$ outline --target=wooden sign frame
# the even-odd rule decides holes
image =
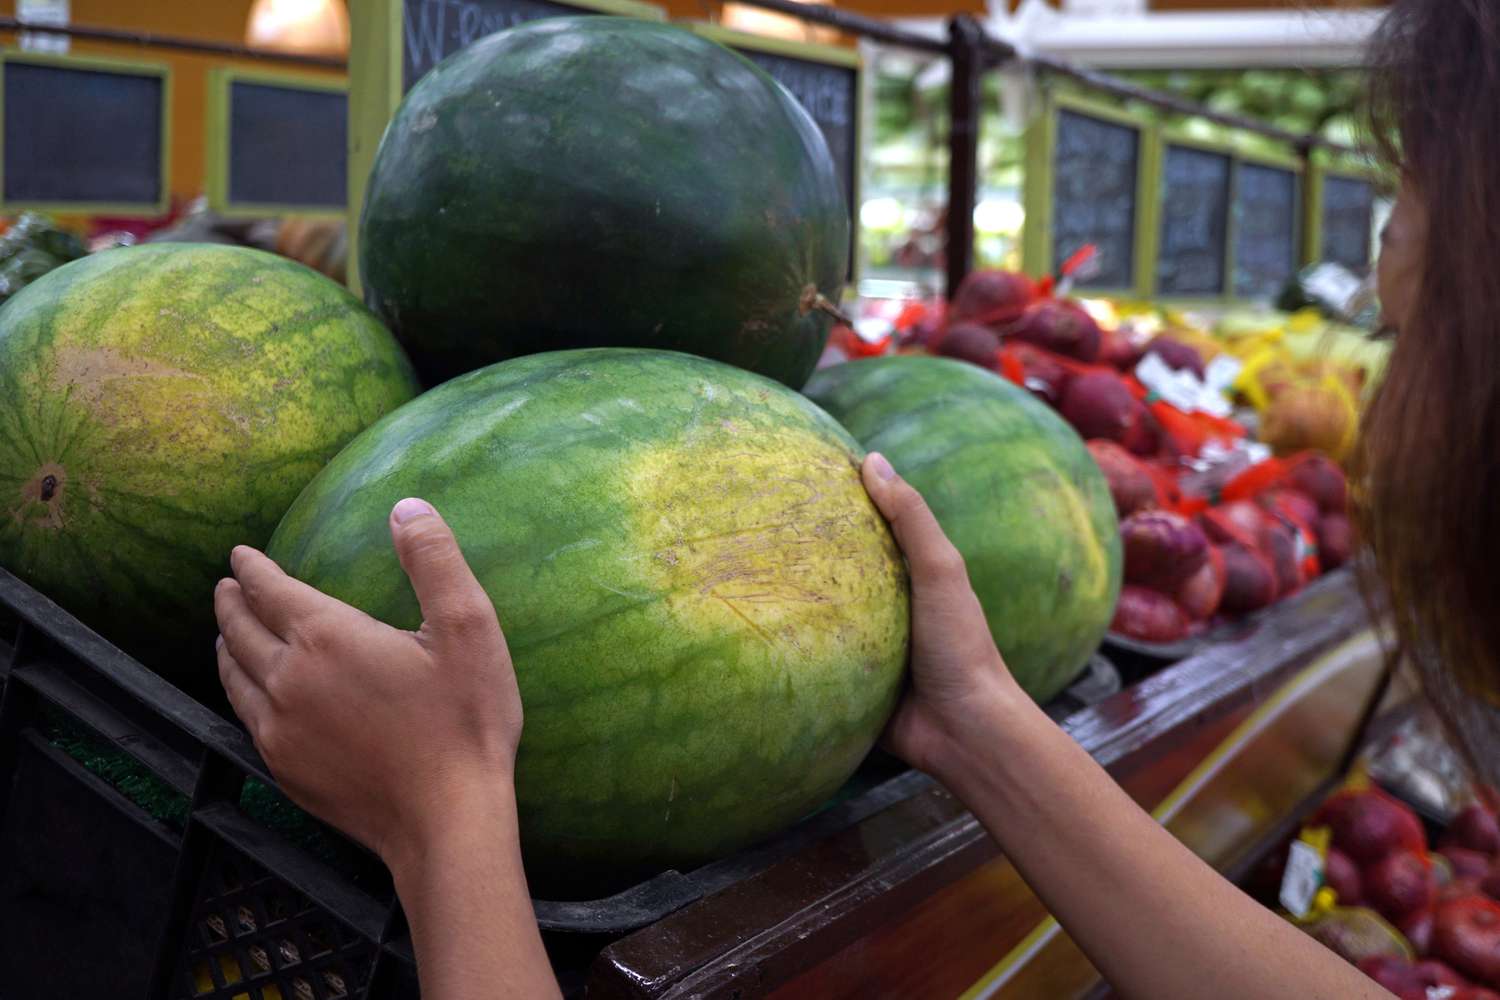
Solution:
[[[171,97],[172,75],[170,67],[164,64],[113,58],[42,53],[7,49],[0,52],[0,142],[3,142],[4,102],[4,68],[6,64],[15,63],[126,75],[154,77],[161,81],[159,176],[159,197],[153,202],[51,201],[9,200],[5,198],[3,150],[0,150],[0,212],[7,213],[30,210],[59,214],[91,215],[158,216],[165,214],[170,206]]]
[[[1158,125],[1108,104],[1044,88],[1039,111],[1025,133],[1026,152],[1023,202],[1025,221],[1022,239],[1023,271],[1035,278],[1052,273],[1054,166],[1059,111],[1066,111],[1135,130],[1138,138],[1131,284],[1123,287],[1091,287],[1077,290],[1082,295],[1146,297],[1154,284],[1156,233],[1159,217],[1156,156],[1159,152]]]
[[[859,229],[859,211],[863,194],[863,168],[867,134],[866,107],[866,76],[863,56],[858,49],[820,43],[794,41],[749,33],[702,21],[682,21],[677,23],[696,34],[737,51],[748,50],[809,62],[850,69],[854,72],[854,106],[852,112],[854,131],[852,184],[848,194],[850,210],[850,254],[847,280],[852,287],[861,272]],[[839,173],[843,173],[843,164],[838,164]]]
[[[1302,158],[1289,151],[1280,154],[1262,150],[1242,150],[1235,153],[1235,165],[1232,183],[1230,228],[1229,235],[1231,265],[1236,261],[1235,244],[1238,234],[1238,225],[1234,217],[1234,206],[1238,199],[1241,166],[1246,165],[1267,167],[1293,173],[1297,203],[1294,207],[1294,224],[1298,229],[1293,234],[1293,272],[1286,277],[1289,282],[1307,262],[1305,251],[1306,206],[1308,199],[1306,165]],[[1229,302],[1249,302],[1246,297],[1239,295],[1235,288],[1234,273],[1232,267],[1229,273]]]
[[[386,126],[404,96],[403,64],[404,46],[404,0],[359,0],[350,4],[351,44],[349,63],[348,171],[349,285],[358,293],[358,224],[367,179]],[[665,9],[637,0],[549,0],[588,13],[634,17],[657,21],[666,21]]]
[[[236,219],[275,217],[292,217],[322,219],[344,218],[348,210],[347,205],[336,207],[313,207],[303,204],[245,204],[231,202],[229,172],[231,159],[230,108],[232,89],[235,83],[249,83],[298,90],[343,93],[347,99],[349,88],[346,80],[303,74],[271,72],[233,68],[217,68],[210,71],[206,104],[206,127],[205,188],[210,209],[225,218]],[[349,118],[346,114],[346,133]]]
[[[1232,300],[1234,267],[1234,206],[1239,150],[1231,143],[1195,138],[1178,129],[1156,128],[1149,163],[1151,198],[1148,214],[1152,222],[1150,232],[1146,234],[1145,253],[1151,264],[1147,293],[1149,298],[1179,305],[1206,304],[1221,304]],[[1168,147],[1178,147],[1225,157],[1229,167],[1223,250],[1224,292],[1217,295],[1175,295],[1162,293],[1159,288],[1158,266],[1161,243],[1161,228],[1165,207],[1161,189],[1164,178]]]
[[[1310,158],[1304,183],[1303,256],[1305,263],[1315,263],[1322,260],[1324,235],[1323,227],[1324,191],[1327,178],[1332,177],[1368,182],[1372,188],[1372,223],[1374,207],[1383,193],[1387,193],[1387,179],[1376,165],[1348,156],[1334,156],[1318,151]],[[1378,242],[1372,230],[1369,249],[1369,267],[1373,270],[1378,257]]]

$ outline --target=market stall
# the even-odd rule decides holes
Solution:
[[[852,471],[863,448],[883,451],[923,491],[964,555],[989,624],[1021,684],[1141,805],[1217,869],[1242,878],[1341,782],[1386,699],[1390,665],[1355,581],[1343,471],[1358,409],[1385,356],[1342,312],[1369,271],[1380,179],[1332,139],[1306,137],[1014,49],[960,15],[942,39],[829,7],[751,0],[866,41],[944,57],[951,67],[945,298],[873,304],[843,291],[858,271],[868,63],[854,46],[774,43],[711,27],[667,28],[658,9],[624,0],[496,0],[463,5],[391,1],[356,11],[346,120],[338,82],[221,71],[211,92],[209,203],[226,214],[350,215],[365,306],[311,271],[236,247],[163,244],[84,254],[35,219],[15,226],[0,254],[36,262],[6,295],[38,280],[59,291],[0,303],[0,373],[19,389],[11,424],[31,448],[0,448],[0,489],[20,490],[0,556],[0,992],[28,997],[416,997],[413,948],[389,875],[377,858],[289,803],[212,681],[212,610],[194,597],[223,572],[222,526],[249,533],[292,573],[403,628],[418,625],[405,579],[387,565],[386,491],[432,496],[463,532],[507,524],[470,554],[478,575],[500,608],[517,650],[530,731],[547,741],[522,808],[538,925],[566,995],[594,997],[1093,996],[1100,978],[951,793],[872,745],[901,687],[906,651],[907,570]],[[1008,63],[1039,71],[1044,85],[1026,144],[1024,273],[973,268],[983,79]],[[105,295],[131,328],[158,330],[124,362],[104,340],[55,356],[56,330],[105,337],[89,309]],[[294,106],[348,125],[347,176],[326,146],[332,123],[289,145],[255,140]],[[1280,144],[1275,151],[1173,131],[1124,101],[1200,115]],[[694,139],[641,160],[641,139],[688,75],[702,88],[672,112]],[[710,663],[747,683],[705,718],[680,663]],[[138,461],[99,373],[131,387],[132,418],[170,424]],[[650,697],[614,704],[558,667],[637,673]],[[167,128],[141,146],[141,204],[165,206]],[[116,70],[144,87],[137,110],[159,109],[169,77],[150,67]],[[678,713],[673,739],[643,738],[640,722],[665,702]],[[551,89],[570,94],[567,149],[554,148]],[[454,470],[481,478],[500,465],[479,516]],[[77,198],[12,195],[5,207],[77,208]],[[279,185],[274,162],[303,154],[301,183]],[[698,260],[731,261],[736,280],[705,281]],[[614,816],[657,817],[660,832],[620,831]],[[199,321],[212,333],[185,349],[171,340]],[[664,803],[634,792],[671,771]],[[621,47],[650,55],[617,80]],[[113,525],[66,533],[108,507]],[[64,374],[95,388],[50,392]],[[578,477],[608,465],[608,490]],[[791,751],[761,755],[749,732]]]

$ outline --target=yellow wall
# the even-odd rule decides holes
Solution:
[[[71,52],[133,59],[168,64],[172,70],[172,146],[170,187],[174,202],[185,202],[204,192],[206,87],[208,71],[217,67],[230,66],[290,71],[343,78],[342,73],[310,67],[253,60],[237,60],[219,56],[201,56],[173,50],[72,39]],[[224,43],[243,44],[251,0],[71,0],[71,22],[77,26],[116,28]],[[0,0],[0,13],[15,16],[15,0]],[[14,34],[0,34],[0,44],[14,46]]]

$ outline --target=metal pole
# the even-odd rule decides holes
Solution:
[[[951,63],[949,143],[949,187],[946,226],[946,293],[950,299],[973,266],[974,246],[973,212],[976,204],[978,181],[978,144],[980,123],[981,81],[985,62],[983,50],[984,34],[977,22],[967,15],[959,15],[950,20],[948,49]]]
[[[876,41],[896,46],[935,53],[946,52],[946,45],[941,38],[920,34],[893,26],[879,19],[821,4],[796,2],[796,0],[742,0],[749,5],[783,13],[801,20],[826,25]]]
[[[239,57],[342,70],[346,69],[345,61],[339,58],[279,52],[226,43],[198,40],[163,34],[74,25],[57,25],[29,23],[10,16],[0,16],[0,31],[27,31],[61,35],[88,40],[180,50],[200,54]]]

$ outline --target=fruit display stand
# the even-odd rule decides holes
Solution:
[[[285,804],[242,730],[158,678],[6,572],[0,571],[0,659],[6,690],[0,716],[0,890],[0,980],[27,997],[130,996],[237,998],[252,984],[264,995],[416,997],[412,950],[388,875],[376,860]],[[567,994],[595,997],[956,995],[1083,996],[1099,979],[971,816],[943,787],[876,754],[833,804],[769,842],[691,872],[664,872],[605,900],[534,904]],[[1323,578],[1228,638],[1060,721],[1126,788],[1198,853],[1232,875],[1293,827],[1338,778],[1384,680],[1383,658],[1347,570]],[[93,960],[81,963],[60,941],[86,942]]]
[[[221,712],[182,693],[0,568],[0,927],[0,990],[20,997],[415,997],[418,989],[412,947],[389,875],[374,857],[306,816],[282,797],[242,729]],[[604,899],[534,901],[536,916],[566,995],[590,997],[1088,995],[1099,979],[975,821],[944,788],[877,752],[825,806],[761,844],[689,871],[661,871]],[[1142,804],[1212,864],[1232,874],[1291,828],[1340,776],[1384,683],[1384,660],[1348,571],[1337,571],[1200,644],[1189,656],[1132,664],[1126,689],[1084,708],[1062,698],[1048,706],[1058,720]],[[825,7],[813,19],[914,48],[947,50],[955,68],[950,268],[961,278],[971,262],[977,75],[1018,53],[987,39],[969,18],[954,20],[948,45],[909,36]],[[392,31],[381,50],[380,74],[353,73],[354,130],[371,123],[358,111],[360,94],[382,94],[381,124],[405,82],[399,33]],[[408,3],[383,5],[389,26]],[[193,676],[213,678],[206,661]]]

